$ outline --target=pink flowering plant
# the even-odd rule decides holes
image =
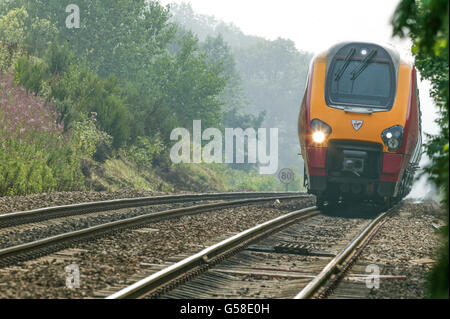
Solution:
[[[80,168],[79,152],[70,135],[64,133],[64,124],[59,121],[60,115],[52,106],[54,101],[46,102],[46,100],[32,92],[28,92],[23,88],[14,84],[13,75],[6,76],[0,75],[0,196],[77,189],[82,188],[83,180]]]

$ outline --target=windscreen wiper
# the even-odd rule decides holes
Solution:
[[[341,77],[348,66],[350,62],[350,60],[353,56],[355,54],[356,50],[355,48],[351,48],[351,49],[347,55],[344,61],[344,63],[343,65],[336,74],[335,79],[335,81],[338,81]]]
[[[361,63],[361,66],[357,69],[356,69],[351,72],[352,76],[351,75],[351,80],[355,80],[365,69],[368,65],[371,59],[377,54],[377,50],[372,50],[365,58]]]

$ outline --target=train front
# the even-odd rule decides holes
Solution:
[[[409,191],[415,169],[421,154],[420,117],[415,70],[413,66],[403,62],[395,51],[377,44],[352,42],[338,44],[313,59],[308,77],[308,82],[299,117],[299,135],[305,166],[305,178],[309,191],[317,196],[319,204],[345,199],[354,199],[366,198],[389,201],[403,197]]]

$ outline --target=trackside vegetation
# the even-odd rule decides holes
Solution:
[[[439,110],[439,116],[436,121],[440,128],[440,134],[436,136],[427,135],[428,142],[425,146],[425,151],[432,163],[425,169],[431,179],[442,193],[442,202],[446,209],[446,226],[441,229],[442,237],[444,243],[439,252],[439,259],[429,277],[429,298],[449,298],[449,234],[448,229],[449,207],[449,73],[449,3],[445,0],[402,0],[395,11],[392,22],[394,35],[411,38],[413,45],[411,50],[415,58],[415,63],[422,77],[430,81],[432,86],[431,94]]]
[[[193,119],[201,119],[204,127],[261,127],[265,112],[247,112],[244,86],[231,48],[220,34],[201,40],[189,30],[172,21],[172,11],[155,1],[136,0],[114,1],[83,0],[77,1],[81,13],[80,29],[66,27],[68,1],[52,0],[47,1],[17,0],[0,2],[0,196],[20,195],[39,192],[78,190],[113,190],[121,188],[151,189],[165,191],[189,190],[194,191],[245,189],[276,190],[285,188],[274,176],[259,176],[254,165],[200,164],[191,166],[171,164],[169,153],[171,145],[170,132],[177,127],[192,128]],[[300,179],[290,188],[300,187]]]

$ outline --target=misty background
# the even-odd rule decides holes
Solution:
[[[261,1],[213,0],[168,1],[162,0],[161,4],[170,6],[173,15],[172,20],[187,31],[191,31],[206,45],[215,43],[227,48],[229,72],[233,77],[223,95],[225,107],[241,114],[250,114],[262,122],[252,121],[247,123],[255,125],[261,123],[262,127],[275,127],[279,129],[279,169],[286,167],[293,168],[297,174],[303,175],[303,161],[299,155],[300,149],[297,134],[297,119],[310,61],[313,56],[338,42],[352,40],[392,44],[406,61],[413,61],[410,50],[411,42],[407,39],[392,38],[391,16],[399,2],[386,0],[374,2],[352,0],[338,1],[300,1],[282,0],[275,3],[265,0]],[[438,127],[434,122],[437,110],[429,94],[430,85],[429,81],[420,81],[419,84],[424,134],[438,134]],[[419,169],[416,178],[418,179],[408,197],[417,199],[436,198],[436,191]],[[430,160],[423,154],[420,166],[424,167]]]

